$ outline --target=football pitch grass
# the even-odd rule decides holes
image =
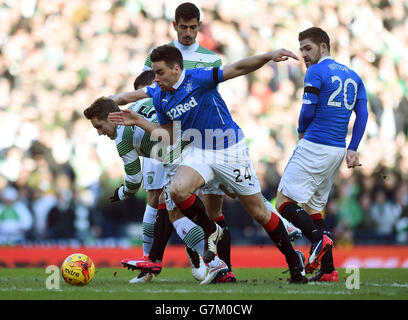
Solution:
[[[192,277],[190,268],[166,268],[152,282],[145,284],[129,284],[129,280],[137,276],[138,272],[120,268],[97,268],[95,276],[91,283],[83,287],[76,287],[65,283],[60,274],[52,284],[59,285],[59,289],[47,289],[46,281],[53,273],[46,273],[46,268],[0,268],[0,300],[156,300],[293,300],[313,300],[326,299],[343,300],[408,300],[408,269],[362,269],[350,271],[339,269],[339,283],[328,283],[288,284],[289,273],[283,273],[284,269],[275,268],[271,269],[257,269],[235,268],[234,272],[237,278],[237,283],[226,283],[211,285],[201,285]]]

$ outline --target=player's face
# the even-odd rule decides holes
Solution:
[[[104,135],[108,136],[111,140],[114,140],[115,136],[116,126],[111,122],[108,119],[104,120],[100,120],[95,117],[91,119],[91,122],[93,126],[97,131],[99,135]]]
[[[173,22],[173,26],[177,34],[178,41],[182,44],[186,46],[193,44],[196,40],[197,35],[201,24],[196,18],[194,18],[188,21],[184,21],[181,17],[177,24],[174,20]]]
[[[309,39],[305,39],[301,41],[300,42],[300,50],[302,54],[302,57],[304,61],[306,68],[307,68],[312,65],[317,63],[320,59],[322,57],[320,47]]]
[[[180,65],[176,64],[171,68],[163,61],[152,62],[152,70],[154,71],[155,75],[155,81],[160,88],[161,90],[170,91],[175,83],[177,82],[180,76],[181,72]]]

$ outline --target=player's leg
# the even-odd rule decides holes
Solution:
[[[151,247],[153,243],[155,222],[159,204],[159,200],[165,181],[166,176],[163,163],[151,158],[143,158],[143,186],[147,193],[147,203],[143,219],[142,227],[143,233],[142,237],[143,239],[143,249],[144,255],[149,255]],[[159,238],[160,234],[157,235]]]
[[[221,239],[217,245],[217,249],[219,257],[225,262],[231,270],[231,260],[230,256],[231,252],[231,241],[230,232],[226,223],[225,218],[222,212],[223,196],[224,195],[216,194],[202,193],[201,198],[207,211],[209,217],[223,229],[223,235]]]
[[[204,233],[201,227],[197,225],[189,219],[183,215],[176,206],[173,211],[169,211],[169,216],[170,220],[173,225],[176,232],[180,238],[186,245],[186,252],[191,264],[192,270],[192,274],[195,279],[200,281],[204,280],[207,274],[207,268],[205,264],[201,255],[204,251],[205,242],[204,241]]]
[[[182,213],[185,216],[201,227],[203,229],[206,239],[206,248],[204,256],[204,261],[207,263],[211,261],[217,254],[217,243],[222,235],[222,229],[215,224],[208,216],[204,205],[200,198],[195,195],[195,191],[206,183],[205,179],[209,180],[213,178],[213,174],[210,168],[203,164],[197,164],[194,168],[188,165],[180,165],[177,170],[170,185],[170,196]]]
[[[319,271],[313,277],[309,278],[309,281],[317,281],[338,282],[338,272],[335,270],[334,265],[332,250],[334,248],[330,247],[322,258],[321,261],[321,267]],[[321,212],[321,210],[316,210],[310,207],[306,204],[301,205],[305,211],[310,215],[315,224],[324,234],[328,236],[332,239],[331,233],[327,227]]]
[[[313,221],[310,217],[307,212],[298,205],[296,201],[284,195],[282,191],[278,191],[276,201],[276,207],[278,208],[278,212],[286,219],[302,231],[302,232],[311,243],[314,243],[320,241],[322,237],[322,232],[314,225]]]
[[[307,273],[312,273],[317,268],[326,252],[333,246],[333,242],[331,238],[326,235],[314,224],[312,219],[306,211],[298,205],[296,201],[288,197],[284,196],[282,192],[278,191],[277,199],[276,203],[279,209],[278,210],[283,217],[290,221],[297,227],[302,230],[302,232],[311,243],[311,247],[309,253],[309,257],[305,268]]]
[[[270,202],[263,196],[262,197],[264,202],[268,210],[274,214],[278,215],[284,225],[287,232],[291,241],[293,241],[296,239],[300,238],[302,235],[302,233],[300,229],[296,227],[289,221],[280,215]]]
[[[215,185],[214,187],[211,183],[210,186],[204,190],[201,196],[206,208],[208,214],[212,220],[216,223],[223,229],[223,233],[222,238],[218,241],[217,246],[218,255],[227,265],[230,271],[217,280],[219,282],[237,282],[231,266],[231,239],[230,232],[226,223],[225,218],[222,212],[222,206],[223,202],[224,194],[221,190],[215,190]]]
[[[154,238],[154,228],[158,209],[159,203],[159,199],[162,189],[155,189],[151,190],[147,190],[147,203],[144,214],[142,224],[143,255],[149,255],[153,242]]]
[[[327,174],[324,175],[312,196],[307,203],[302,204],[303,209],[309,214],[314,223],[324,235],[332,241],[332,236],[325,223],[322,213],[323,210],[326,206],[334,180],[338,173],[339,169],[344,157],[344,151],[338,148],[327,148],[327,153],[329,153],[331,161],[328,161],[327,170],[326,168]],[[334,244],[333,244],[327,248],[326,252],[321,259],[321,268],[314,277],[310,278],[311,281],[331,281],[338,282],[338,272],[334,269],[333,254],[333,248]],[[326,160],[329,157],[325,157]]]
[[[232,189],[236,194],[241,203],[253,219],[263,226],[268,235],[278,248],[284,255],[288,264],[291,275],[291,282],[306,283],[307,279],[303,275],[304,271],[303,264],[293,247],[283,224],[278,216],[268,211],[262,198],[260,184],[254,169],[248,155],[248,147],[244,140],[224,150],[218,150],[215,152],[216,160],[212,167],[218,179],[228,188]]]
[[[307,281],[303,274],[304,272],[303,265],[300,261],[299,255],[297,254],[292,245],[286,230],[282,222],[278,216],[268,211],[262,199],[261,193],[249,195],[237,195],[241,203],[253,219],[263,226],[270,238],[275,244],[279,250],[285,257],[286,261],[288,264],[291,275],[291,282],[300,283],[305,283]]]
[[[183,215],[177,207],[174,207],[174,210],[168,212],[171,220],[178,235],[192,252],[187,252],[189,258],[192,265],[192,271],[193,277],[197,280],[201,280],[201,284],[215,283],[228,272],[228,266],[219,257],[215,256],[208,264],[209,269],[207,274],[207,268],[202,258],[205,252],[205,244],[204,233],[201,227]]]
[[[169,215],[164,200],[163,192],[159,199],[159,202],[156,220],[154,226],[154,239],[148,256],[136,259],[126,259],[122,260],[123,267],[134,269],[142,269],[138,277],[134,278],[129,282],[133,283],[148,282],[152,280],[152,274],[158,275],[161,271],[162,267],[162,261],[166,245],[174,229],[172,224],[169,219]],[[150,269],[138,268],[138,263],[151,263],[154,265],[150,265]]]
[[[344,156],[344,149],[331,147],[312,143],[306,140],[302,139],[299,143],[287,165],[279,185],[276,205],[280,214],[290,221],[297,227],[301,229],[303,233],[309,240],[312,244],[308,261],[306,265],[306,272],[313,272],[318,266],[325,253],[334,245],[332,239],[323,233],[314,223],[312,219],[306,211],[297,204],[300,203],[305,203],[317,210],[323,209],[329,193],[332,183]]]

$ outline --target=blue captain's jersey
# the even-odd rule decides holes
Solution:
[[[312,65],[308,68],[305,76],[304,87],[303,103],[301,115],[299,119],[299,127],[298,131],[304,133],[304,138],[313,142],[338,147],[345,147],[349,121],[352,112],[355,111],[357,115],[360,109],[366,111],[367,97],[364,85],[360,77],[352,70],[329,57],[324,57],[316,64]],[[314,115],[310,116],[308,122],[302,115],[303,110],[307,114],[308,106],[313,106]],[[365,124],[364,119],[354,125],[360,127],[364,131]],[[359,144],[353,141],[353,148],[357,148],[354,144]]]
[[[223,67],[208,67],[188,70],[183,70],[178,81],[173,87],[172,92],[162,91],[156,83],[144,89],[147,95],[153,98],[153,103],[155,107],[159,123],[163,125],[171,121],[180,121],[182,140],[189,140],[194,141],[195,146],[205,149],[224,149],[240,141],[245,136],[240,128],[233,120],[225,103],[217,89],[217,84],[223,81]]]

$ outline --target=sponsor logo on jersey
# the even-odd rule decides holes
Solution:
[[[173,120],[179,117],[191,109],[197,106],[198,104],[194,97],[192,96],[188,102],[184,104],[179,104],[172,108],[166,113],[169,118]]]

